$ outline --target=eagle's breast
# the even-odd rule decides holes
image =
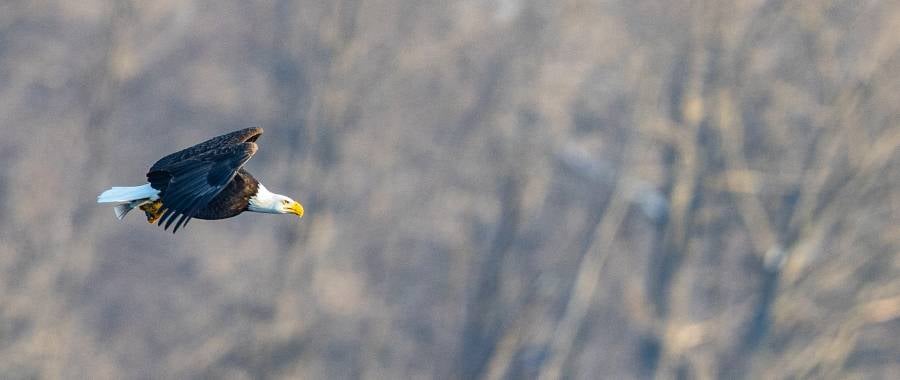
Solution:
[[[206,207],[199,209],[193,217],[199,219],[213,220],[229,218],[237,215],[247,210],[251,197],[256,194],[259,185],[257,180],[248,172],[242,168],[236,174],[232,181],[214,198],[210,202]]]

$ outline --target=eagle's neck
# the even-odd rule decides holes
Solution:
[[[270,192],[262,184],[258,184],[258,191],[249,199],[248,211],[267,213],[282,213],[282,201],[287,197]]]

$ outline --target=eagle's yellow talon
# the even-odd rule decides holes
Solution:
[[[162,200],[157,200],[150,203],[146,203],[140,206],[140,209],[144,211],[147,218],[148,223],[152,224],[159,220],[163,213],[162,210]]]

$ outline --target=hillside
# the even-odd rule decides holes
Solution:
[[[573,379],[616,378],[900,378],[900,13],[900,3],[888,1],[673,0],[545,1],[510,0],[158,1],[5,1],[0,7],[0,377],[6,379],[306,378]],[[264,127],[259,152],[246,167],[269,188],[304,202],[305,218],[252,214],[218,222],[196,221],[174,236],[132,214],[122,223],[95,196],[110,186],[140,185],[153,161],[182,147],[246,126]]]

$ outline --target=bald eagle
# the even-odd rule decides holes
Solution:
[[[217,137],[161,158],[147,172],[148,184],[132,187],[112,187],[98,196],[98,203],[120,203],[114,209],[116,217],[121,220],[128,212],[137,207],[144,211],[149,223],[155,223],[167,230],[174,222],[173,234],[193,218],[211,220],[230,218],[246,211],[279,214],[292,214],[302,217],[305,210],[301,204],[286,196],[270,192],[242,167],[256,152],[258,148],[255,142],[263,132],[262,128],[247,128]]]

